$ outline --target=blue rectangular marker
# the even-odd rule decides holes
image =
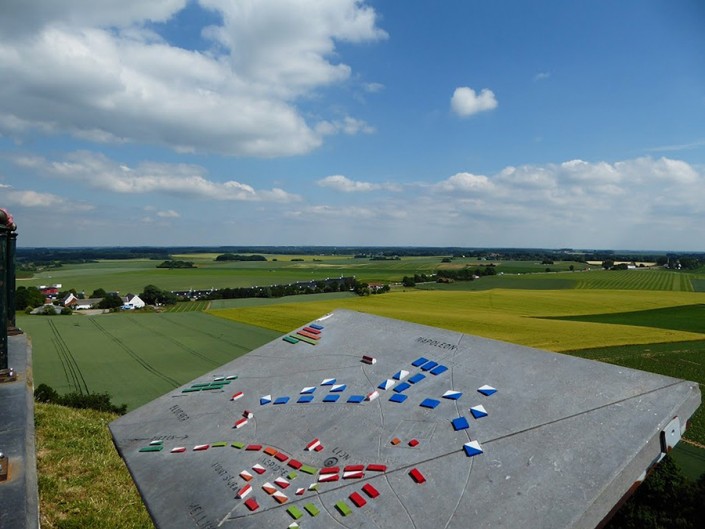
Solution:
[[[467,429],[469,428],[469,424],[466,418],[464,417],[459,417],[451,421],[454,429],[457,431]]]
[[[429,360],[424,357],[420,357],[411,364],[412,366],[417,367],[418,367],[428,362]]]
[[[430,361],[420,367],[424,371],[428,371],[438,366],[439,365],[438,363],[433,361]]]
[[[440,401],[434,399],[428,398],[427,398],[419,404],[422,407],[433,409],[439,405]]]
[[[434,368],[429,372],[434,375],[438,375],[443,373],[449,369],[446,366],[442,365],[438,365],[438,366]]]
[[[425,375],[419,373],[409,378],[408,381],[409,382],[413,384],[415,384],[419,382],[425,378]]]

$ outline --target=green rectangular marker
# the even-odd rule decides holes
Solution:
[[[302,465],[299,470],[308,474],[314,475],[317,471],[317,469],[313,467],[306,465]]]
[[[294,344],[298,343],[299,340],[298,339],[291,336],[286,336],[282,338],[284,339],[283,340],[289,343]]]
[[[150,446],[144,447],[139,450],[139,452],[157,452],[162,451],[164,447],[161,445],[154,445]]]
[[[343,516],[347,516],[351,514],[352,512],[351,510],[343,500],[340,500],[334,505]]]
[[[223,447],[227,446],[227,442],[223,441],[222,442],[218,442],[210,444],[212,445],[210,446],[214,448],[219,447]]]
[[[292,518],[296,520],[300,519],[303,515],[303,513],[299,508],[294,505],[291,505],[287,510],[287,511],[292,517]]]
[[[288,479],[291,480],[295,479],[298,475],[295,471],[291,471],[287,476]]]
[[[245,443],[243,442],[234,442],[230,445],[233,447],[239,449],[241,449],[245,447]]]
[[[317,345],[318,343],[317,341],[300,335],[297,335],[296,338],[300,341],[302,341],[308,343],[312,345]]]
[[[312,503],[307,503],[309,504],[304,505],[304,509],[313,517],[317,516],[320,512],[318,508]]]
[[[201,391],[201,390],[200,386],[199,388],[190,387],[192,388],[187,388],[182,390],[182,392],[186,393],[189,392],[194,392]]]

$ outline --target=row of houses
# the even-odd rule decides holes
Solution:
[[[95,308],[102,300],[102,298],[91,298],[81,299],[69,292],[61,301],[61,305],[72,309],[73,310],[85,310]],[[146,304],[139,296],[129,293],[126,295],[121,297],[123,304],[122,309],[129,310],[143,308]]]

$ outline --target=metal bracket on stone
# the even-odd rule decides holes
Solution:
[[[6,369],[0,369],[0,383],[11,382],[17,380],[17,375],[16,371],[12,368]]]
[[[0,452],[0,482],[6,481],[8,479],[9,471],[9,460],[7,456]]]
[[[663,454],[670,452],[681,439],[682,432],[679,418],[677,416],[672,419],[660,433],[661,449]]]

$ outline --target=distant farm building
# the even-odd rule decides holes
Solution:
[[[134,294],[128,293],[126,296],[122,297],[123,303],[122,310],[130,310],[143,308],[145,306],[145,302],[138,296]]]

